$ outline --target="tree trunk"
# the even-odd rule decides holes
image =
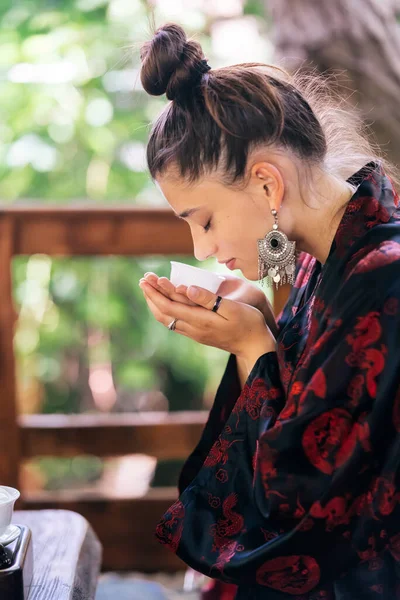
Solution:
[[[275,46],[279,63],[291,70],[311,67],[321,72],[332,71],[338,72],[338,84],[342,85],[345,96],[352,94],[351,99],[362,112],[365,120],[371,127],[377,141],[392,162],[400,166],[400,28],[397,21],[397,16],[400,9],[400,0],[263,0],[274,21]]]

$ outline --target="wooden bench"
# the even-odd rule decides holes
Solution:
[[[43,510],[39,511],[16,511],[13,516],[13,523],[20,525],[26,525],[31,529],[33,545],[33,577],[28,600],[94,600],[101,562],[102,551],[100,542],[87,521],[80,515],[71,511],[59,510]]]

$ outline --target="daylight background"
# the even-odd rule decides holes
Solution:
[[[106,205],[166,206],[148,175],[145,163],[145,147],[151,121],[159,114],[167,99],[149,97],[142,89],[139,78],[139,46],[151,36],[151,24],[174,20],[182,24],[190,35],[198,37],[213,67],[246,60],[270,60],[272,51],[263,7],[257,2],[166,1],[144,2],[137,0],[2,0],[0,11],[0,200],[3,204]],[[67,259],[36,255],[13,260],[14,298],[19,315],[15,341],[17,365],[19,411],[23,413],[67,413],[202,409],[210,406],[228,357],[223,351],[201,346],[182,336],[173,335],[150,314],[137,281],[148,269],[168,277],[171,258],[197,264],[194,258],[174,256],[137,258],[124,257]],[[51,489],[101,485],[106,465],[98,456],[67,459],[39,459],[24,467],[24,482],[31,489]],[[174,483],[180,465],[159,465],[153,485]],[[225,268],[210,260],[200,266],[223,272]],[[108,468],[116,468],[116,459]]]
[[[165,98],[153,98],[144,93],[139,82],[139,47],[152,36],[151,26],[175,20],[200,41],[212,68],[244,61],[278,62],[291,69],[310,65],[322,73],[336,69],[338,87],[371,126],[376,139],[394,162],[400,163],[400,44],[397,0],[147,0],[2,0],[0,9],[0,202],[4,205],[116,205],[157,207],[166,205],[147,174],[144,157],[149,125],[165,105]],[[193,258],[172,256],[137,258],[124,257],[67,259],[36,255],[13,261],[14,299],[19,316],[15,338],[18,385],[18,410],[22,413],[72,413],[197,410],[210,407],[228,357],[224,352],[199,345],[182,336],[174,335],[153,319],[137,282],[148,269],[168,277],[171,258],[197,264]],[[23,484],[33,490],[102,486],[118,468],[126,492],[138,493],[139,482],[122,474],[132,474],[132,464],[115,460],[108,463],[87,455],[71,459],[39,459],[24,466]],[[174,484],[180,465],[159,463],[152,485]],[[225,268],[210,260],[200,266],[222,272]],[[143,463],[143,472],[149,473],[149,463]],[[134,472],[142,473],[136,462]]]

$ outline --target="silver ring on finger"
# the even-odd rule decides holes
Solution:
[[[170,331],[174,331],[176,329],[176,325],[177,319],[176,317],[168,326],[168,328]]]

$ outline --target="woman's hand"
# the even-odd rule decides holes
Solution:
[[[150,309],[157,320],[167,327],[173,319],[177,319],[175,332],[190,338],[202,344],[219,348],[234,354],[252,366],[260,356],[271,351],[275,351],[275,341],[266,323],[263,315],[258,309],[243,303],[224,298],[217,312],[211,311],[218,296],[202,288],[197,288],[199,295],[195,297],[196,288],[192,285],[187,289],[186,298],[190,303],[172,299],[166,296],[143,279],[140,284]]]
[[[174,301],[183,303],[192,306],[196,306],[196,304],[189,299],[186,294],[186,286],[178,286],[183,289],[178,290],[167,277],[158,277],[154,272],[147,272],[144,276],[140,281],[144,281],[148,283],[155,289],[168,298]]]
[[[224,273],[225,281],[222,282],[217,293],[224,298],[247,304],[256,308],[263,314],[267,325],[275,339],[277,336],[278,330],[272,306],[264,292],[254,285],[238,277]]]
[[[277,338],[278,329],[271,304],[262,290],[238,277],[228,274],[224,274],[225,280],[221,284],[218,290],[218,294],[224,298],[247,304],[256,308],[264,315],[265,321],[273,336]],[[189,300],[186,293],[188,287],[180,285],[175,288],[171,282],[165,277],[158,278],[156,274],[150,272],[145,274],[144,279],[159,291],[168,297],[175,301],[181,302],[194,306],[193,302]]]

